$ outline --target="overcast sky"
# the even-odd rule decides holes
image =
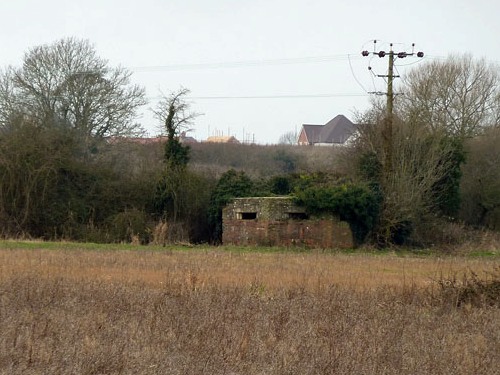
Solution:
[[[361,111],[369,107],[369,96],[366,91],[385,91],[385,81],[374,77],[367,69],[369,63],[377,75],[386,73],[387,59],[361,58],[360,51],[364,49],[373,50],[373,39],[378,39],[377,49],[388,49],[388,43],[393,42],[395,50],[411,51],[412,42],[427,55],[424,60],[467,52],[478,58],[483,57],[492,62],[500,63],[500,0],[416,0],[412,1],[372,0],[137,0],[0,0],[0,68],[9,65],[20,66],[24,53],[36,45],[53,43],[59,39],[71,36],[89,40],[95,47],[100,57],[109,60],[111,66],[121,65],[133,71],[133,81],[145,87],[150,103],[141,112],[139,120],[152,135],[158,132],[158,125],[150,113],[160,95],[184,87],[190,89],[193,110],[204,114],[197,118],[192,135],[199,140],[215,134],[232,135],[261,143],[276,143],[282,134],[300,128],[303,123],[324,124],[339,113],[353,119],[354,111]],[[417,57],[397,61],[399,74],[419,65]]]

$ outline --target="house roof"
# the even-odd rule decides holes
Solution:
[[[343,115],[337,115],[337,116],[324,125],[321,131],[320,135],[320,139],[321,143],[343,143],[354,133],[357,128],[358,127]]]
[[[211,136],[207,138],[206,142],[215,143],[241,143],[233,136]]]
[[[323,127],[323,125],[304,124],[303,127],[307,140],[310,143],[315,143],[319,142],[320,138],[320,134]]]
[[[306,134],[308,142],[312,144],[317,143],[321,143],[325,144],[334,143],[342,144],[346,142],[349,137],[357,130],[357,125],[353,123],[343,115],[338,115],[324,125],[315,125],[303,124],[303,130]]]

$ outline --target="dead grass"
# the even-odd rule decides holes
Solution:
[[[427,285],[438,275],[449,275],[463,272],[469,269],[480,270],[490,264],[495,264],[496,260],[485,260],[478,258],[450,257],[424,257],[398,256],[394,254],[375,255],[365,254],[327,254],[319,252],[286,253],[230,252],[208,247],[204,249],[198,248],[192,251],[153,251],[138,247],[137,251],[91,251],[75,249],[70,251],[60,250],[28,249],[0,250],[0,279],[13,275],[31,273],[44,277],[60,277],[78,280],[84,279],[123,282],[143,282],[153,286],[161,286],[166,278],[182,281],[188,274],[196,274],[197,283],[201,285],[244,286],[258,280],[270,290],[300,286],[310,290],[319,285],[335,285],[358,289],[376,289],[384,286],[399,287],[412,285],[421,286]]]
[[[444,291],[438,280],[473,271],[477,281],[498,267],[498,259],[475,259],[459,257],[413,257],[308,253],[290,254],[215,251],[207,248],[188,251],[111,251],[20,249],[0,249],[0,373],[5,374],[496,374],[500,364],[500,309],[492,304],[459,306]]]

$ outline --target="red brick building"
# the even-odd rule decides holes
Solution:
[[[317,218],[309,217],[303,207],[296,206],[290,197],[259,197],[257,198],[236,198],[223,209],[223,236],[222,240],[224,244],[274,246],[303,246],[313,248],[350,248],[354,246],[352,232],[347,222],[340,221],[337,217],[325,217]]]

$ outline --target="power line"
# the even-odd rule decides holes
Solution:
[[[350,56],[348,53],[348,59],[351,72],[352,75],[355,80],[358,84],[363,90],[365,93],[369,93],[368,92],[364,86],[361,83],[356,76],[353,69]]]
[[[262,99],[306,99],[321,98],[344,97],[359,97],[368,96],[368,93],[332,93],[328,94],[319,94],[285,95],[259,95],[237,96],[190,96],[186,99],[195,100],[229,100]],[[160,99],[163,97],[149,97],[149,99]]]
[[[137,66],[129,68],[131,70],[138,73],[143,72],[169,71],[192,70],[217,69],[231,68],[250,67],[264,66],[302,64],[315,63],[319,63],[350,60],[351,58],[349,54],[344,54],[340,55],[316,56],[293,58],[258,60],[235,61],[227,62],[218,62],[214,63],[210,62],[180,64],[171,64],[151,66]],[[355,54],[356,58],[360,58],[360,57]]]
[[[189,97],[192,99],[200,100],[223,99],[296,99],[319,98],[344,97],[352,97],[367,96],[367,93],[339,93],[335,94],[314,94],[306,95],[308,94],[298,95],[273,95],[239,96],[209,96]]]
[[[412,65],[420,63],[420,62],[425,59],[424,58],[420,58],[419,60],[409,63],[405,64],[395,64],[395,66],[399,67],[403,67]]]
[[[383,50],[376,52],[376,40],[374,40],[374,44],[373,53],[366,50],[362,51],[362,56],[376,55],[381,58],[388,56],[389,60],[387,75],[377,75],[378,77],[387,78],[387,92],[385,93],[387,97],[387,115],[384,124],[383,136],[385,156],[384,171],[386,177],[391,175],[392,171],[392,160],[393,146],[392,142],[393,132],[393,112],[394,98],[393,85],[394,79],[399,77],[399,73],[395,67],[395,59],[402,59],[411,56],[416,56],[421,59],[424,57],[424,52],[419,52],[415,53],[414,48],[415,44],[412,44],[412,52],[395,52],[393,49],[393,43],[390,44],[390,48],[387,52]],[[396,69],[397,75],[394,74],[394,69]],[[376,94],[381,94],[377,92]]]

